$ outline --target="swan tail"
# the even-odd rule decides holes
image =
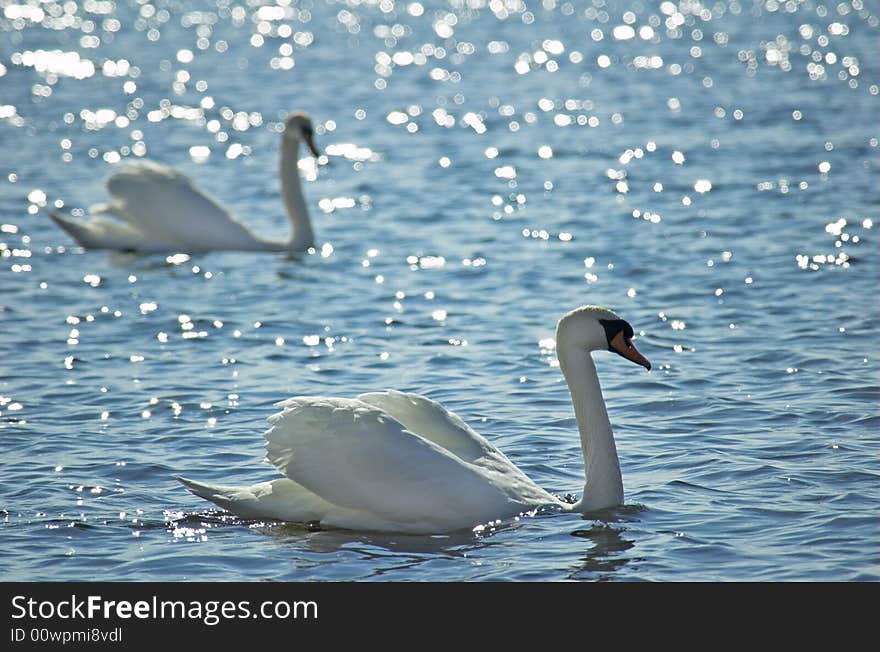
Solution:
[[[93,217],[89,222],[82,222],[74,220],[51,209],[48,213],[51,219],[74,239],[79,245],[88,249],[115,249],[124,251],[151,250],[161,251],[165,249],[164,245],[156,244],[150,247],[144,248],[142,235],[128,224],[111,220]],[[110,205],[99,205],[95,207],[98,215],[117,216]]]
[[[50,218],[79,244],[84,247],[91,248],[98,246],[92,235],[87,225],[79,223],[71,219],[60,214],[59,212],[53,210],[48,212]]]
[[[287,478],[282,478],[249,486],[232,486],[203,483],[179,476],[174,477],[193,494],[211,502],[226,510],[246,519],[272,519],[296,522],[319,521],[333,508],[330,504]]]
[[[180,476],[174,476],[189,491],[195,495],[205,499],[218,505],[229,511],[236,511],[233,507],[234,500],[233,496],[240,494],[247,489],[243,487],[216,485],[194,481]]]

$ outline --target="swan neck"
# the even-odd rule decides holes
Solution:
[[[289,245],[289,249],[293,251],[303,251],[314,246],[314,235],[302,189],[298,166],[299,156],[299,139],[283,136],[282,140],[280,169],[282,189],[285,205],[292,229]]]
[[[618,456],[611,426],[594,362],[589,352],[583,349],[557,344],[560,366],[569,388],[579,431],[584,462],[585,484],[581,500],[573,507],[579,511],[586,512],[613,507],[623,503],[623,488]]]

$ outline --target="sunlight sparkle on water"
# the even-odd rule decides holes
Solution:
[[[207,160],[210,156],[211,152],[210,148],[206,146],[191,146],[189,149],[189,154],[192,159],[197,162],[203,162]]]

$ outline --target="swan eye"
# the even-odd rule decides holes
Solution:
[[[632,348],[632,339],[635,333],[629,323],[621,319],[605,320],[600,318],[599,322],[604,328],[609,349],[613,351],[612,340],[617,336],[622,334],[625,343],[628,348]]]

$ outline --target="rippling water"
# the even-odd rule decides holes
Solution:
[[[6,580],[880,580],[880,434],[877,335],[880,8],[874,1],[754,0],[708,2],[457,0],[424,3],[387,0],[160,0],[0,0],[0,469],[0,531]],[[183,490],[172,475],[247,484],[275,476],[261,461],[263,428],[273,402],[293,394],[353,394],[383,388],[417,391],[443,402],[500,447],[539,484],[560,495],[581,492],[583,468],[571,405],[555,359],[553,329],[560,314],[585,302],[612,306],[641,332],[640,347],[656,366],[650,374],[601,353],[597,361],[621,456],[627,504],[604,521],[551,513],[475,533],[428,537],[376,535],[237,521]],[[307,168],[305,190],[320,245],[301,261],[270,254],[224,253],[142,257],[81,250],[45,214],[51,206],[76,213],[105,198],[103,179],[124,159],[148,156],[188,173],[262,235],[282,237],[286,229],[277,176],[280,119],[297,108],[312,113],[324,156]]]

